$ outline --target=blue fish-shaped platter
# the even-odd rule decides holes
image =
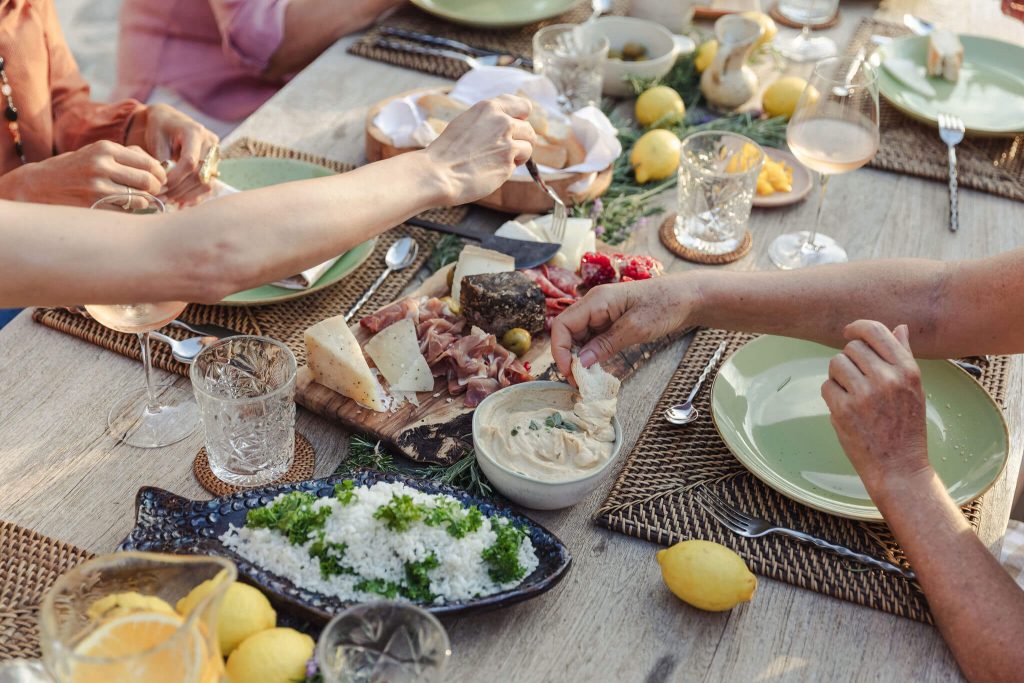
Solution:
[[[323,623],[352,603],[306,590],[245,559],[221,543],[220,538],[231,526],[242,527],[248,511],[266,505],[283,492],[304,491],[323,497],[334,496],[334,485],[351,478],[357,486],[371,486],[379,481],[399,482],[429,494],[448,494],[466,505],[476,505],[486,517],[504,516],[528,530],[540,565],[515,588],[462,602],[422,606],[436,615],[456,615],[502,607],[536,597],[554,587],[565,575],[571,564],[571,554],[556,536],[533,521],[506,508],[447,485],[394,473],[385,473],[363,470],[352,474],[252,489],[207,501],[189,500],[158,488],[148,487],[140,489],[136,497],[136,526],[120,546],[120,550],[213,555],[229,558],[237,565],[240,577],[264,591],[277,608],[297,619],[315,624]]]

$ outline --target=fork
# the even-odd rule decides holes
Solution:
[[[695,493],[694,497],[700,506],[728,529],[747,538],[756,538],[772,534],[779,534],[791,537],[839,555],[846,558],[915,580],[916,576],[913,572],[898,566],[829,542],[803,532],[772,524],[765,520],[753,517],[732,507],[715,494],[705,489]]]
[[[382,38],[377,38],[373,45],[379,48],[418,55],[442,57],[464,62],[474,69],[483,66],[523,66],[523,58],[509,55],[489,53],[474,57],[454,50],[416,45]]]
[[[412,30],[395,27],[386,26],[380,28],[380,35],[402,38],[440,47],[452,48],[478,58],[493,56],[500,57],[504,56],[517,62],[514,65],[529,69],[533,68],[532,60],[525,57],[517,57],[507,54],[480,48],[455,40],[436,36]]]
[[[554,203],[554,208],[551,226],[552,237],[559,243],[563,243],[567,221],[567,209],[565,204],[558,194],[551,189],[544,181],[538,168],[534,160],[531,157],[525,164],[528,171],[535,182],[550,196]]]
[[[950,230],[954,232],[959,231],[957,164],[955,146],[963,140],[965,133],[965,127],[963,121],[958,117],[941,112],[938,116],[939,132],[941,140],[947,145],[948,153],[950,208]]]

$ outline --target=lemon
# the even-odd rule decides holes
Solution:
[[[273,628],[276,624],[276,613],[265,596],[257,588],[234,581],[228,588],[219,608],[217,620],[217,634],[222,656],[227,656],[244,640],[251,635],[260,631]],[[181,614],[187,615],[214,589],[213,579],[199,584],[184,598],[178,601],[177,608]]]
[[[144,595],[138,592],[133,591],[107,595],[94,602],[88,609],[87,614],[90,620],[98,621],[135,612],[146,612],[176,615],[175,611],[167,602],[156,596]]]
[[[289,628],[275,628],[258,632],[245,640],[232,652],[227,661],[227,673],[231,683],[291,683],[305,678],[306,664],[313,654],[314,642],[311,637]]]
[[[778,79],[765,90],[762,100],[762,108],[769,117],[781,116],[791,118],[808,83],[803,79],[792,75]],[[817,101],[818,96],[817,91],[812,88],[808,93],[809,102]]]
[[[655,86],[642,93],[637,100],[635,107],[635,114],[637,122],[644,127],[648,127],[664,117],[671,115],[677,115],[681,118],[685,113],[685,105],[679,93],[667,86]]]
[[[657,553],[657,560],[661,567],[663,578],[667,586],[675,595],[692,606],[709,611],[727,611],[740,603],[750,601],[757,586],[756,577],[750,572],[741,558],[731,550],[716,543],[698,540],[693,540],[678,543]]]
[[[680,163],[680,153],[681,143],[677,136],[670,131],[662,129],[648,131],[636,141],[631,152],[630,159],[638,183],[644,184],[652,180],[660,180],[669,177],[674,174]]]
[[[740,16],[746,17],[758,23],[761,27],[761,34],[754,47],[759,47],[772,41],[778,33],[777,27],[773,19],[769,16],[762,12],[756,11],[748,11],[740,13]]]
[[[714,59],[717,53],[719,45],[717,40],[712,39],[703,43],[698,47],[694,63],[696,70],[701,74],[709,66]]]

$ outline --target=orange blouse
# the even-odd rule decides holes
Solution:
[[[131,116],[145,106],[134,99],[108,104],[90,101],[88,85],[81,76],[61,30],[52,0],[0,0],[0,55],[5,61],[5,69],[18,113],[18,123],[26,157],[29,162],[39,161],[58,153],[71,151],[102,138],[124,143]],[[0,175],[21,166],[4,118],[0,113]],[[0,112],[6,108],[6,98],[0,95]]]

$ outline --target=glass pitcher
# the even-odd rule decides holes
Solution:
[[[40,610],[40,638],[47,678],[34,679],[65,683],[144,681],[148,683],[217,683],[225,674],[217,636],[216,615],[224,594],[238,574],[233,563],[223,558],[124,552],[94,558],[59,577],[45,597]],[[177,612],[179,601],[202,586],[182,607],[183,615]]]

